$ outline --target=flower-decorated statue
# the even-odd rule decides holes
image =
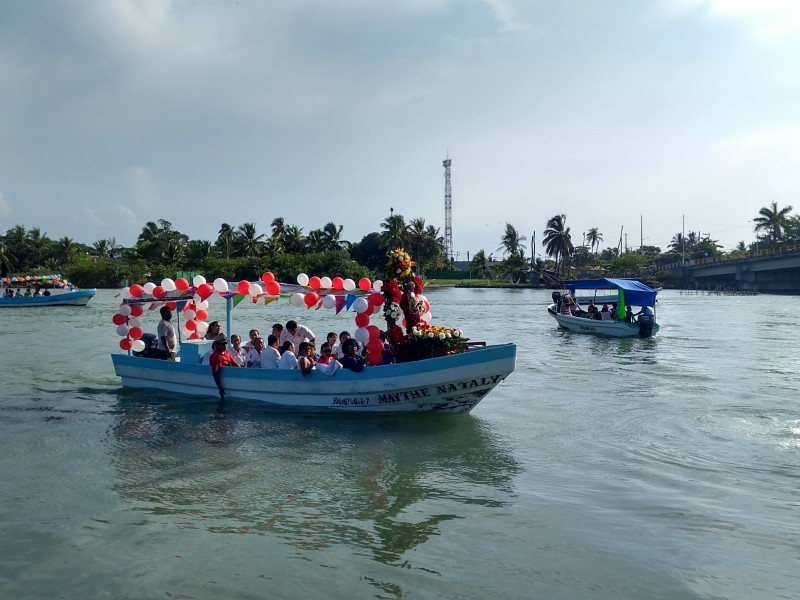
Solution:
[[[410,335],[412,328],[420,322],[420,304],[416,296],[422,293],[423,287],[421,279],[413,275],[412,268],[415,264],[411,259],[409,254],[401,248],[397,248],[389,254],[389,260],[387,264],[386,277],[383,286],[385,301],[384,315],[387,322],[387,330],[393,344],[401,343],[403,336],[403,331],[399,325],[404,317],[405,319],[406,333]]]

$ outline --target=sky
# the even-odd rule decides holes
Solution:
[[[694,231],[709,235],[727,249],[754,240],[752,219],[773,202],[800,210],[800,1],[787,0],[43,0],[4,0],[0,5],[0,234],[17,224],[88,244],[113,236],[119,245],[132,246],[145,223],[163,218],[194,239],[216,240],[220,224],[254,222],[262,234],[278,216],[308,232],[331,221],[344,226],[342,238],[356,243],[391,214],[423,219],[445,233],[443,158],[452,158],[452,230],[454,255],[461,261],[481,249],[496,256],[507,221],[527,238],[526,256],[535,235],[537,255],[548,218],[565,213],[576,246],[591,227],[600,230],[603,248],[617,246],[622,230],[628,246],[651,245],[666,248],[675,233]]]

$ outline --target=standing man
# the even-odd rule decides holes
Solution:
[[[172,312],[166,305],[159,310],[162,318],[157,327],[157,331],[158,341],[157,350],[159,358],[166,360],[174,361],[176,354],[177,340],[175,332],[171,322]]]
[[[220,375],[221,368],[226,366],[239,367],[227,349],[227,339],[225,334],[220,333],[215,339],[213,345],[212,353],[209,360],[209,364],[211,368],[214,381],[218,389],[221,401],[225,400],[225,392],[221,382]]]
[[[292,320],[287,322],[285,327],[280,336],[280,345],[282,346],[285,341],[290,341],[294,344],[295,348],[299,348],[299,345],[303,342],[315,343],[315,334],[309,329],[302,325],[298,325],[296,321]]]

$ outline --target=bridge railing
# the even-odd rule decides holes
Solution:
[[[734,255],[723,255],[718,257],[714,257],[689,261],[692,266],[708,265],[736,261],[744,260],[769,256],[776,256],[800,253],[800,245],[791,245],[789,246],[782,246],[755,251],[742,253]]]

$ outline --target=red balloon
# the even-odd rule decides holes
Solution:
[[[137,340],[142,338],[143,334],[143,332],[141,328],[137,327],[134,327],[130,329],[129,333],[129,337],[134,340]]]
[[[144,290],[142,285],[137,284],[133,284],[135,285],[130,286],[129,291],[132,297],[141,297],[141,294],[142,296]]]
[[[175,280],[175,286],[178,291],[186,291],[190,288],[188,281],[183,278],[179,278]]]
[[[344,280],[340,277],[335,277],[332,281],[332,289],[335,290],[343,290],[343,284]]]
[[[177,309],[177,304],[174,302],[171,301],[166,303],[166,307],[170,309],[172,311],[176,311]]]
[[[201,335],[196,332],[195,332],[191,334],[189,338],[191,340],[196,340],[201,339]]]
[[[304,295],[304,302],[308,308],[313,306],[317,303],[319,299],[319,295],[314,292],[310,292]]]
[[[129,338],[125,338],[121,340],[120,339],[119,345],[122,350],[127,351],[131,350],[132,346],[132,340],[128,339]]]
[[[197,327],[197,322],[194,320],[188,320],[185,324],[185,328],[190,331],[195,331]]]
[[[319,290],[321,286],[321,281],[319,277],[317,276],[312,276],[309,280],[308,287],[309,287],[313,290]]]
[[[144,311],[142,306],[140,305],[132,305],[131,308],[131,316],[134,317],[141,317]]]
[[[359,280],[358,285],[359,289],[366,292],[370,290],[371,288],[371,283],[369,279],[365,277],[364,277]]]
[[[164,290],[162,286],[159,286],[155,287],[152,294],[154,298],[159,299],[163,299],[166,295],[166,291]]]
[[[208,318],[208,312],[204,310],[200,310],[196,312],[196,320],[199,321],[206,321]]]
[[[361,313],[356,315],[355,320],[356,325],[360,328],[366,327],[369,324],[370,318],[366,313]]]
[[[126,323],[127,323],[127,317],[121,314],[117,313],[112,318],[112,322],[116,325],[122,325]]]
[[[382,306],[384,303],[384,298],[382,294],[378,293],[370,294],[367,299],[370,305],[375,306]]]
[[[265,288],[266,293],[271,296],[278,296],[280,293],[280,284],[273,280],[274,281],[267,282]]]
[[[208,283],[205,283],[198,287],[196,291],[197,295],[201,297],[204,300],[212,295],[214,291],[214,289],[212,285]]]
[[[369,332],[370,338],[370,340],[374,340],[379,339],[380,331],[378,327],[374,325],[369,325],[367,328]]]
[[[237,285],[237,292],[241,295],[248,295],[250,286],[250,283],[246,280],[240,280]]]
[[[367,364],[374,366],[379,364],[382,362],[383,354],[383,344],[380,340],[372,339],[367,345],[367,353],[366,360]]]
[[[275,281],[274,275],[270,272],[265,272],[261,277],[261,281],[266,284]]]

